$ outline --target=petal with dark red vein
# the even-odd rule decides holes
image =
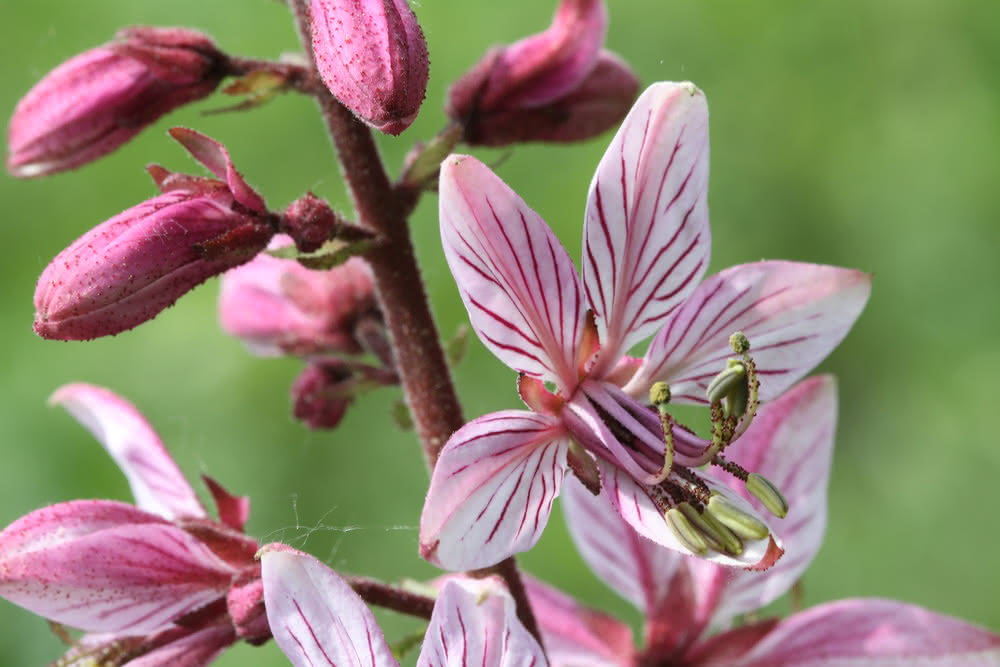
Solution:
[[[920,607],[895,601],[878,599],[848,599],[818,606],[792,616],[782,621],[738,660],[709,663],[714,667],[847,667],[897,667],[916,664],[929,667],[983,667],[1000,664],[1000,636],[955,618],[935,613]]]
[[[434,470],[421,518],[420,547],[424,558],[445,569],[464,570],[488,567],[514,554],[531,548],[538,540],[550,514],[553,501],[559,492],[566,469],[567,437],[560,421],[554,417],[523,411],[504,411],[483,416],[467,424],[449,439]]]
[[[265,606],[269,625],[275,641],[295,667],[318,667],[324,665],[342,667],[398,667],[371,611],[347,583],[323,563],[309,555],[279,544],[264,546],[261,551],[262,576]]]
[[[693,572],[697,587],[713,586],[716,578],[723,577],[725,581],[715,612],[715,621],[723,625],[737,615],[761,608],[784,594],[800,578],[819,550],[826,524],[827,512],[827,492],[837,416],[836,382],[831,376],[819,376],[800,383],[773,402],[765,405],[746,433],[727,450],[727,458],[745,468],[762,474],[779,488],[790,506],[785,519],[770,517],[769,522],[774,532],[781,537],[786,553],[767,573],[733,572],[706,564],[694,568]],[[741,482],[719,472],[719,477],[725,476],[731,488],[760,512],[765,511],[762,505],[748,493]]]
[[[102,444],[126,476],[137,505],[141,508],[171,519],[181,517],[205,517],[206,513],[193,490],[151,426],[133,405],[107,389],[83,383],[75,383],[61,387],[50,397],[49,402],[64,407]]]
[[[483,582],[450,580],[445,583],[435,605],[416,667],[466,667],[470,665],[481,665],[485,667],[542,667],[546,665],[544,655],[538,644],[517,618],[514,602],[506,592],[484,590]]]
[[[860,314],[869,297],[871,285],[870,275],[860,271],[829,266],[782,261],[767,261],[731,267],[703,282],[678,312],[669,319],[651,344],[639,370],[625,388],[633,396],[643,395],[654,381],[661,380],[670,383],[673,402],[706,404],[705,390],[711,379],[725,367],[726,359],[734,355],[728,343],[730,335],[737,331],[745,332],[751,344],[750,353],[758,369],[761,400],[770,400],[778,396],[826,357],[845,336]]]
[[[562,245],[542,219],[487,167],[473,157],[452,155],[442,164],[440,182],[440,223],[445,254],[474,328],[482,341],[500,360],[517,371],[556,383],[568,396],[576,382],[576,355],[584,324],[584,304],[575,267]]]
[[[37,510],[8,526],[0,535],[0,595],[45,618],[88,631],[142,634],[152,632],[224,595],[235,571],[192,536],[157,516],[124,504],[110,501],[73,501]]]
[[[708,112],[704,95],[692,83],[655,83],[640,96],[603,157],[591,183],[585,219],[582,264],[586,294],[597,321],[605,363],[612,364],[635,343],[651,335],[694,289],[707,268],[710,250],[707,198],[708,180]]]

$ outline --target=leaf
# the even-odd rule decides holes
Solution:
[[[319,250],[311,253],[303,253],[297,250],[294,245],[291,245],[265,251],[271,256],[282,259],[294,259],[307,268],[315,270],[325,270],[333,268],[344,263],[353,256],[363,255],[373,246],[371,241],[346,242],[334,239],[325,243]]]

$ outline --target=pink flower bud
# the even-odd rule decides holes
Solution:
[[[287,232],[294,240],[297,248],[302,252],[312,252],[319,249],[324,243],[332,238],[339,224],[339,219],[326,202],[316,197],[310,192],[290,204],[282,218],[282,230]]]
[[[424,36],[415,16],[405,0],[312,0],[312,43],[320,75],[332,94],[366,124],[388,134],[398,135],[414,121],[425,95],[428,78],[428,54]]]
[[[338,425],[354,397],[355,380],[352,373],[339,363],[310,363],[300,374],[293,384],[291,391],[294,416],[311,429],[332,429]]]
[[[228,181],[174,174],[156,166],[150,169],[163,194],[133,207],[90,230],[61,253],[46,268],[39,279],[34,298],[36,310],[35,331],[45,339],[84,340],[126,331],[155,316],[179,297],[208,278],[251,259],[266,246],[274,232],[262,200],[249,188],[233,167],[224,148],[207,137],[181,127],[170,131],[198,159]]]
[[[570,142],[588,138],[613,127],[626,115],[636,94],[638,83],[630,68],[618,57],[601,49],[606,32],[607,12],[603,0],[563,0],[547,30],[511,45],[492,49],[449,89],[446,113],[464,126],[463,140],[472,145],[500,146],[525,141]]]
[[[29,178],[78,167],[111,152],[132,138],[144,128],[175,108],[207,96],[216,88],[224,73],[224,57],[209,38],[198,32],[176,28],[134,27],[121,32],[113,42],[80,54],[59,66],[36,84],[18,104],[9,125],[7,168],[16,177]]]
[[[375,311],[374,282],[370,268],[364,260],[353,257],[343,264],[327,271],[310,270],[295,261],[262,254],[249,263],[226,274],[222,279],[219,306],[220,324],[227,333],[243,339],[257,353],[270,356],[284,354],[304,356],[359,353],[363,350],[353,332],[358,319]],[[272,247],[288,246],[291,241],[288,237],[279,234],[272,243]]]

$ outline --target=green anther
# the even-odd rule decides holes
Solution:
[[[689,521],[701,534],[715,551],[727,553],[734,556],[742,553],[743,549],[742,543],[733,532],[706,513],[702,513],[688,503],[684,502],[677,506]]]
[[[729,340],[731,348],[738,354],[745,354],[750,348],[750,342],[746,335],[740,331],[732,333]]]
[[[788,504],[779,490],[768,480],[764,477],[756,473],[750,473],[745,483],[747,490],[763,504],[768,511],[779,518],[783,518],[787,515],[788,509]]]
[[[741,386],[746,392],[746,371],[744,365],[738,360],[733,364],[727,364],[727,368],[715,376],[709,384],[706,390],[706,396],[710,404],[713,404],[720,401],[734,391],[740,391]]]
[[[743,539],[763,539],[768,536],[769,531],[766,525],[749,514],[740,509],[721,495],[713,494],[706,507],[706,514],[711,516],[730,529],[734,534]]]
[[[703,556],[707,555],[708,550],[707,546],[702,538],[677,506],[668,510],[665,514],[666,523],[668,527],[681,544],[690,551],[695,554]]]
[[[665,405],[668,404],[671,398],[671,393],[669,385],[665,382],[660,381],[653,384],[650,389],[649,394],[651,404],[659,408],[662,413]]]

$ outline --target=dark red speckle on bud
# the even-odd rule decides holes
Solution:
[[[290,204],[281,220],[281,230],[291,236],[295,243],[298,250],[302,252],[312,252],[319,249],[324,243],[332,238],[339,224],[339,219],[326,202],[310,193],[308,193]]]

